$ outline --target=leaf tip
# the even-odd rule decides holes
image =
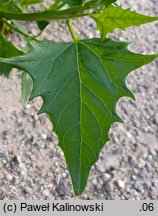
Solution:
[[[115,122],[118,122],[124,124],[124,122],[119,115],[115,112],[115,114],[114,112]]]
[[[127,95],[125,96],[128,97],[130,99],[131,99],[136,102],[136,98],[134,94],[132,93],[134,92],[129,91]]]

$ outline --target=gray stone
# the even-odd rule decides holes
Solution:
[[[132,180],[136,181],[135,180],[138,178],[134,175],[132,175]]]
[[[108,182],[104,184],[104,188],[106,192],[111,193],[112,192],[114,188],[113,189],[113,184],[110,182]]]
[[[67,175],[64,171],[62,174],[63,179],[64,178],[68,177],[67,176]]]
[[[145,169],[141,169],[138,174],[139,177],[141,178],[145,178],[146,176],[146,172],[143,170]]]
[[[102,173],[104,173],[106,169],[105,168],[104,166],[100,164],[98,167],[98,170]]]
[[[45,141],[47,139],[47,135],[46,134],[42,134],[42,137]]]
[[[110,174],[106,173],[104,173],[103,176],[103,181],[107,181],[111,178]]]
[[[153,120],[154,124],[158,125],[158,113],[156,113]]]
[[[96,186],[98,183],[97,179],[95,178],[92,180],[92,184]]]
[[[96,186],[96,187],[99,191],[102,187],[102,184],[99,182]]]
[[[117,180],[117,184],[119,188],[124,188],[125,186],[125,182],[122,180]]]
[[[146,162],[146,168],[148,172],[151,172],[152,170],[152,165],[148,162]]]
[[[145,162],[141,157],[138,161],[138,166],[139,168],[143,168],[145,166]]]
[[[50,197],[50,193],[48,189],[47,191],[46,189],[42,191],[43,196],[48,197]]]
[[[134,188],[139,192],[145,191],[144,190],[144,189],[142,185],[139,181],[136,181],[134,185]]]
[[[8,181],[12,181],[13,178],[11,174],[7,174],[9,175],[6,175],[6,177]]]
[[[0,179],[3,179],[4,176],[2,172],[0,172]]]
[[[131,165],[135,166],[137,163],[137,161],[135,157],[130,155],[128,157],[128,161]]]
[[[23,190],[24,190],[25,193],[30,194],[32,193],[32,188],[28,187],[30,186],[25,186]]]
[[[149,152],[153,157],[156,157],[157,156],[157,152],[153,149],[150,149]]]

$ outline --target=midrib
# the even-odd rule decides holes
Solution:
[[[82,134],[81,127],[82,111],[82,100],[81,85],[81,79],[79,65],[79,59],[78,44],[79,43],[75,42],[76,58],[77,71],[78,75],[79,86],[80,102],[80,120],[79,124],[80,130],[80,142],[79,146],[80,144],[79,149],[80,149],[79,152],[79,179],[78,190],[80,190],[81,184],[81,169],[82,155],[81,157],[82,151]]]

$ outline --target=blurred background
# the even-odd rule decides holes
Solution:
[[[113,125],[110,132],[111,141],[103,148],[98,161],[92,169],[87,186],[83,194],[79,197],[75,197],[73,192],[70,178],[63,155],[59,147],[57,146],[58,142],[56,135],[51,131],[52,127],[46,115],[44,114],[38,116],[37,112],[43,102],[40,97],[22,106],[19,100],[21,87],[20,72],[14,69],[9,79],[0,75],[0,199],[94,199],[158,199],[158,60],[148,65],[136,70],[128,76],[127,81],[128,86],[134,93],[136,97],[136,103],[124,97],[117,105],[117,111],[124,121],[125,125],[117,123]],[[125,32],[117,30],[109,36],[116,40],[133,42],[130,50],[140,53],[152,54],[153,53],[158,53],[158,22],[154,22],[140,27],[131,27]],[[46,29],[41,37],[52,40],[63,41],[67,41],[71,40],[65,21],[53,21]],[[148,15],[158,16],[158,0],[132,0],[128,1],[124,0],[120,0],[124,7],[131,7],[138,12]],[[95,22],[90,18],[82,18],[74,22],[74,28],[76,32],[81,38],[98,37],[99,35],[95,28]],[[8,39],[19,47],[24,47],[26,43],[22,37],[14,32],[11,32]],[[37,27],[34,22],[29,23],[22,22],[23,27],[28,33],[37,34]],[[31,11],[40,9],[41,5],[37,5],[30,8]],[[46,5],[42,3],[42,8]]]

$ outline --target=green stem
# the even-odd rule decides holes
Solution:
[[[59,5],[57,9],[61,9],[64,5],[65,7],[65,3],[61,3],[63,4]]]
[[[62,2],[60,0],[56,0],[55,3],[50,6],[51,10],[56,10],[56,7],[57,9],[60,4]]]
[[[13,25],[4,19],[1,19],[3,23],[4,23],[12,29],[14,30],[25,37],[25,38],[30,39],[37,41],[38,41],[38,40],[31,36],[27,34],[14,25]]]
[[[84,16],[91,15],[91,13],[83,13],[83,7],[81,6],[78,6],[70,8],[64,10],[54,11],[47,11],[32,13],[19,14],[15,13],[9,13],[1,11],[0,12],[0,18],[10,19],[17,20],[34,21],[52,20],[53,19],[67,19]],[[85,3],[84,7],[84,11],[91,9],[92,9],[96,2],[96,0],[93,0],[86,3]]]
[[[75,41],[79,40],[78,39],[74,32],[72,27],[71,20],[68,19],[67,22],[68,27],[73,40]]]
[[[5,31],[5,26],[3,22],[2,21],[2,26],[0,31],[0,35],[3,35]]]

